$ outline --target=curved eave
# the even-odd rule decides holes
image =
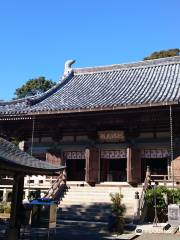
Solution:
[[[10,160],[8,160],[2,157],[0,157],[0,170],[5,172],[14,174],[16,173],[20,173],[26,175],[49,175],[51,176],[56,175],[54,176],[58,175],[58,172],[64,170],[66,168],[65,166],[55,167],[47,169],[48,168],[37,168],[21,164],[16,163]],[[47,164],[45,163],[44,163],[45,165]]]
[[[179,101],[172,101],[170,102],[149,103],[140,104],[128,105],[122,105],[102,107],[85,108],[69,109],[57,110],[41,111],[37,111],[24,113],[9,114],[5,115],[1,114],[0,116],[0,120],[9,120],[9,118],[13,119],[14,120],[19,120],[30,119],[34,116],[42,115],[61,114],[80,113],[95,112],[110,111],[117,110],[136,109],[157,107],[175,105],[179,105]]]

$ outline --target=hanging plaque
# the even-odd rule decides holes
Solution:
[[[98,132],[98,136],[100,140],[100,141],[107,142],[120,142],[125,141],[124,131],[110,131],[106,130],[108,131],[100,131]]]

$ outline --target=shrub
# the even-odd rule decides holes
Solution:
[[[11,204],[10,203],[6,203],[4,206],[4,213],[10,213],[11,211]]]
[[[36,190],[34,191],[30,191],[28,196],[28,200],[30,200],[31,202],[31,200],[40,198],[40,190]]]
[[[112,203],[112,218],[109,220],[113,221],[113,225],[112,222],[110,224],[112,225],[110,230],[114,230],[119,233],[122,234],[124,230],[124,219],[123,217],[126,209],[124,204],[122,204],[122,199],[123,195],[119,193],[111,193],[110,195]]]
[[[0,203],[0,213],[3,213],[4,211],[4,207],[2,203]]]
[[[145,198],[146,203],[148,208],[147,215],[148,220],[153,221],[154,217],[155,197],[156,199],[157,213],[159,221],[164,222],[166,222],[167,221],[168,205],[169,204],[173,203],[173,197],[174,199],[174,203],[180,203],[180,189],[168,189],[167,187],[163,186],[158,186],[155,188],[151,188],[146,191]]]
[[[0,213],[10,213],[11,209],[11,204],[6,202],[1,202],[0,205]]]

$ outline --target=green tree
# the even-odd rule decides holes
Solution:
[[[144,60],[148,60],[162,58],[177,56],[179,56],[180,53],[180,49],[179,48],[175,48],[173,49],[163,50],[155,52],[154,52],[148,56],[143,59]]]
[[[55,85],[56,83],[51,80],[44,79],[46,78],[42,76],[40,77],[28,80],[26,83],[19,88],[16,89],[14,94],[16,99],[22,98],[27,96],[31,96],[43,93]]]

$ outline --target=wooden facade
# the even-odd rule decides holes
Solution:
[[[87,113],[79,115],[74,114],[70,114],[62,116],[57,115],[45,116],[34,116],[30,119],[10,119],[5,121],[1,121],[1,129],[4,135],[11,137],[17,137],[21,140],[25,140],[29,152],[33,151],[33,155],[37,157],[42,156],[42,159],[57,165],[64,164],[67,166],[67,176],[69,181],[85,181],[91,184],[108,181],[127,182],[135,184],[143,181],[146,167],[150,166],[152,174],[162,174],[167,175],[170,162],[171,142],[169,116],[169,106],[145,110],[144,109],[99,113]],[[180,144],[179,140],[180,134],[180,120],[179,114],[180,108],[177,106],[173,106],[173,148],[174,159],[180,155]],[[179,172],[178,157],[174,165],[176,169],[176,176]],[[33,142],[32,140],[33,122],[34,122]]]
[[[13,138],[27,142],[28,150],[41,159],[57,164],[66,164],[68,179],[72,181],[86,181],[92,184],[107,181],[128,182],[134,184],[144,181],[146,169],[148,165],[153,175],[166,175],[170,177],[173,173],[180,175],[179,157],[180,153],[180,93],[179,89],[180,83],[180,57],[171,57],[173,58],[160,59],[127,64],[120,64],[109,66],[76,69],[69,67],[68,76],[66,73],[57,85],[42,95],[9,102],[0,102],[0,133],[8,138]]]

